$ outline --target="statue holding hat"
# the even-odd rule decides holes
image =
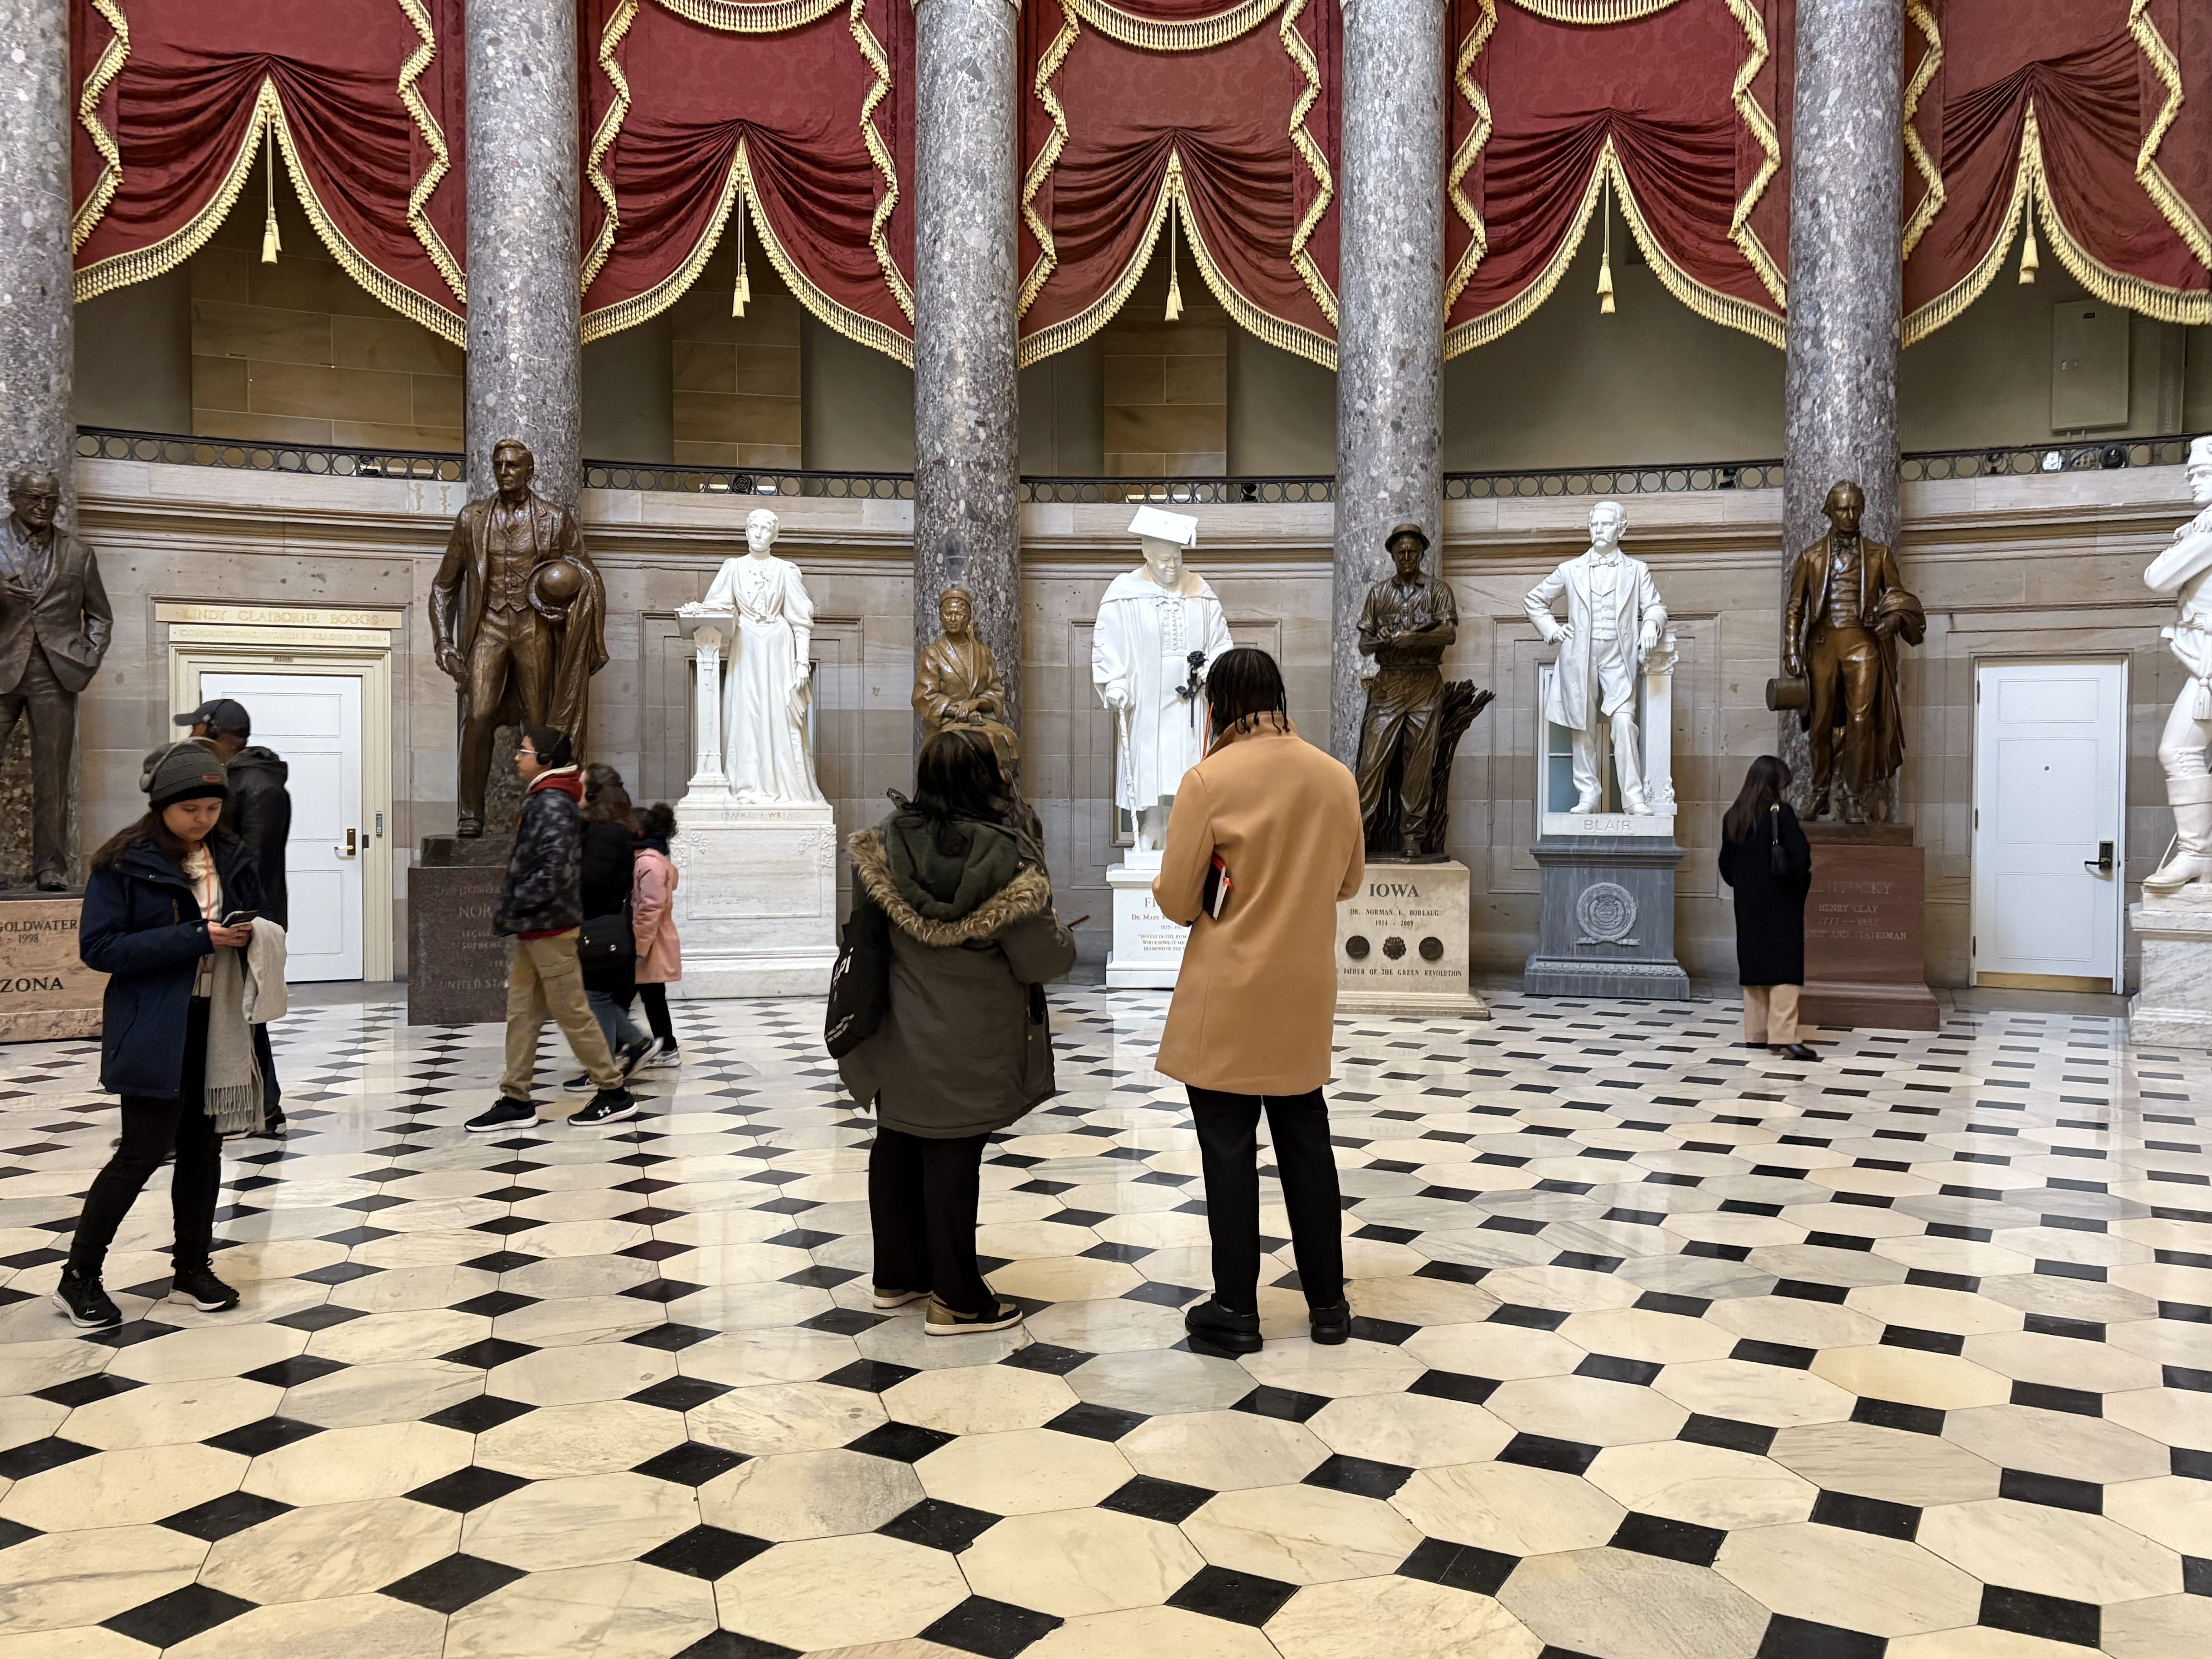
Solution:
[[[809,744],[808,714],[812,697],[811,644],[814,611],[799,565],[772,552],[781,528],[777,514],[758,507],[746,516],[746,555],[726,560],[701,603],[679,608],[678,616],[689,621],[727,617],[721,629],[730,636],[720,719],[727,786],[739,805],[823,803]]]
[[[2169,898],[2195,883],[2202,893],[2212,893],[2212,766],[2208,766],[2207,745],[2212,745],[2212,436],[2198,437],[2191,445],[2185,473],[2198,514],[2175,532],[2174,539],[2145,570],[2146,585],[2154,592],[2175,596],[2179,605],[2173,622],[2160,631],[2187,676],[2161,733],[2158,752],[2175,822],[2174,848],[2159,869],[2142,882],[2146,895]]]
[[[456,683],[461,726],[457,787],[459,835],[480,836],[495,732],[501,725],[552,726],[569,733],[580,753],[587,730],[590,679],[606,662],[604,584],[584,549],[574,514],[533,492],[534,459],[526,444],[509,438],[494,447],[495,494],[468,503],[457,516],[428,599],[433,645],[437,663]]]
[[[1430,538],[1417,523],[1401,523],[1385,538],[1395,574],[1368,588],[1358,626],[1358,649],[1373,662],[1361,678],[1366,691],[1356,772],[1368,854],[1431,862],[1443,860],[1449,765],[1458,740],[1493,694],[1475,691],[1471,682],[1445,683],[1441,659],[1455,640],[1459,619],[1452,589],[1422,568]]]
[[[1133,817],[1139,858],[1153,863],[1164,848],[1170,807],[1185,772],[1203,757],[1207,733],[1203,683],[1209,665],[1233,645],[1222,606],[1208,583],[1184,562],[1198,533],[1197,519],[1145,506],[1138,510],[1128,529],[1140,538],[1145,563],[1114,579],[1101,602],[1093,634],[1092,673],[1095,687],[1115,721],[1118,756],[1115,788],[1115,805]]]

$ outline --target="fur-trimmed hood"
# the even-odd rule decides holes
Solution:
[[[892,874],[890,855],[881,830],[855,831],[847,842],[856,878],[892,926],[920,944],[936,948],[948,948],[987,940],[1014,923],[1043,912],[1050,902],[1050,884],[1046,872],[1035,865],[1022,865],[1008,882],[965,915],[952,921],[935,921],[923,916],[900,889]]]

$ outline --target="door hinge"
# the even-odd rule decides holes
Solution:
[[[1974,810],[1974,816],[1973,822],[1975,830],[1978,831],[1979,824],[1979,811],[1978,806]]]

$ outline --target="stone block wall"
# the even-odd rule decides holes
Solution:
[[[1229,447],[1229,318],[1205,286],[1194,261],[1182,259],[1180,289],[1183,304],[1178,321],[1165,321],[1166,258],[1164,246],[1131,300],[1100,332],[1103,356],[1103,459],[1106,476],[1222,476],[1227,472]]]
[[[743,318],[731,315],[734,263],[726,250],[710,263],[700,280],[668,313],[673,360],[674,459],[680,465],[796,468],[801,463],[801,307],[775,277],[757,246],[750,251],[753,294]]]

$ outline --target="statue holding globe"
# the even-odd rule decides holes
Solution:
[[[434,651],[439,665],[456,683],[460,724],[457,834],[480,836],[495,732],[501,725],[551,725],[570,733],[580,757],[586,745],[590,678],[605,664],[604,584],[585,550],[574,514],[532,491],[534,460],[525,443],[506,439],[492,452],[496,494],[471,502],[458,514],[428,600]]]

